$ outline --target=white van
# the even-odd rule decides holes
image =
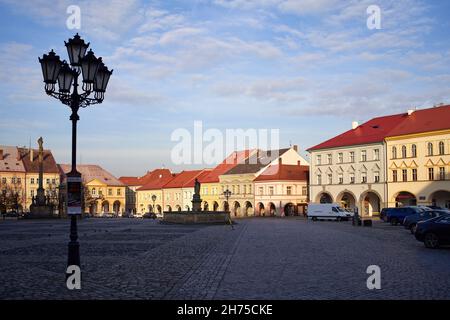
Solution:
[[[343,209],[336,203],[329,203],[325,204],[319,203],[309,203],[308,208],[307,215],[308,219],[312,219],[314,221],[321,219],[326,220],[335,220],[339,221],[344,220],[348,220],[351,216],[351,214]]]

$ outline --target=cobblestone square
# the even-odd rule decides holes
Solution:
[[[162,224],[155,220],[129,219],[86,219],[79,222],[79,235],[82,269],[82,290],[69,291],[65,286],[65,274],[69,228],[69,220],[16,221],[10,220],[0,221],[0,299],[302,299],[450,299],[450,249],[428,250],[403,228],[376,222],[372,228],[354,227],[348,222],[313,222],[298,218],[255,218],[238,220],[233,231],[230,226],[187,226]],[[368,265],[378,265],[381,269],[381,290],[368,290],[366,285]]]

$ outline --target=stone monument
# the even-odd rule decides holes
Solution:
[[[39,186],[37,190],[37,194],[32,200],[32,205],[30,206],[30,210],[29,214],[25,215],[26,218],[53,218],[54,209],[52,204],[50,204],[49,197],[45,197],[45,191],[43,187],[43,155],[44,151],[43,146],[43,140],[41,136],[38,141],[39,149],[38,159],[39,165]]]
[[[194,193],[192,203],[192,211],[194,212],[198,212],[202,211],[201,208],[202,200],[200,197],[200,183],[196,177],[194,185]]]
[[[202,202],[200,195],[200,183],[196,177],[194,185],[194,193],[192,201],[192,210],[188,211],[164,211],[162,222],[181,224],[232,224],[230,217],[229,212],[225,211],[212,211],[202,210],[201,206]]]

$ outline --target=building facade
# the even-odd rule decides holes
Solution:
[[[11,146],[0,146],[0,193],[1,191],[0,213],[6,213],[7,211],[16,210],[20,212],[24,211],[25,207],[27,193],[26,184],[26,172],[17,147]]]
[[[282,163],[281,157],[278,164],[271,165],[264,170],[254,181],[255,199],[255,216],[293,216],[306,214],[306,208],[309,201],[308,196],[309,170],[309,166],[300,164],[300,160],[297,165],[286,165]]]
[[[355,123],[352,129],[309,149],[311,156],[310,179],[310,193],[311,201],[325,203],[336,202],[347,208],[356,209],[364,216],[370,216],[379,212],[382,208],[403,205],[436,205],[442,207],[448,206],[450,195],[450,184],[448,180],[449,162],[449,132],[450,106],[441,106],[420,110],[410,110],[406,113],[375,118],[359,126]]]
[[[81,173],[83,186],[84,200],[84,212],[96,216],[100,216],[106,214],[113,214],[117,216],[122,215],[125,211],[125,185],[110,173],[98,165],[77,165],[77,171]],[[65,175],[71,171],[71,165],[65,164],[59,164],[59,170],[62,180],[65,180]]]
[[[388,168],[388,205],[392,207],[406,205],[431,205],[450,209],[450,106],[439,107],[415,111],[408,115],[409,121],[405,121],[392,131],[386,139]]]
[[[163,186],[173,179],[176,175],[171,173],[170,169],[156,169],[151,172],[151,176],[149,177],[147,182],[142,186],[136,190],[137,215],[141,216],[147,212],[154,212],[162,215],[164,209]]]
[[[300,162],[302,164],[309,164],[306,160],[299,155],[297,146],[278,150],[272,150],[265,152],[259,150],[243,162],[237,165],[219,177],[221,188],[221,192],[219,198],[222,205],[222,210],[229,210],[233,217],[255,216],[255,199],[254,180],[268,167],[273,164],[277,164],[280,158],[284,164],[291,165],[296,165]],[[232,192],[227,202],[227,200],[223,193],[226,189]]]
[[[358,212],[364,216],[371,216],[380,212],[387,204],[386,165],[386,148],[384,139],[391,130],[400,122],[404,120],[405,114],[374,118],[360,125],[353,123],[352,129],[341,134],[320,144],[308,149],[311,155],[310,178],[310,196],[311,202],[320,203],[337,203],[344,207]]]

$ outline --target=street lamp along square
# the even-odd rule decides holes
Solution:
[[[70,65],[65,61],[60,60],[53,50],[38,59],[41,65],[45,89],[47,94],[59,100],[64,104],[70,107],[72,112],[70,118],[72,122],[72,152],[71,171],[66,175],[67,179],[67,213],[71,216],[70,233],[70,241],[68,245],[68,266],[75,265],[80,267],[80,259],[76,216],[81,215],[83,204],[81,175],[76,169],[76,144],[78,113],[80,107],[84,108],[90,105],[102,103],[104,98],[104,94],[112,72],[103,63],[101,58],[96,58],[92,49],[86,54],[89,44],[84,42],[77,33],[73,38],[68,40],[65,44],[69,57]],[[81,93],[78,89],[78,78],[81,74],[83,78],[83,84]],[[91,96],[93,85],[96,95],[92,98]],[[55,85],[58,81],[59,90],[55,93]]]
[[[59,56],[58,57],[52,49],[48,54],[44,54],[42,59],[38,58],[41,65],[45,85],[45,89],[47,93],[54,91],[57,79],[61,66],[61,62]]]
[[[68,54],[70,63],[71,66],[76,67],[81,67],[81,64],[80,59],[82,59],[85,55],[86,51],[89,46],[90,43],[85,43],[83,39],[82,40],[78,33],[73,37],[74,38],[68,40],[68,42],[64,42],[67,49]]]

